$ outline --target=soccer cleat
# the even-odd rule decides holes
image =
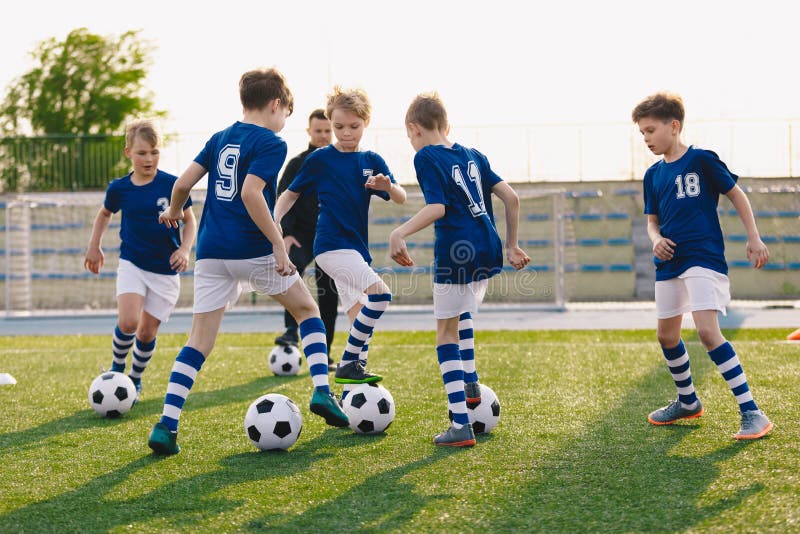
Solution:
[[[136,393],[136,397],[134,401],[134,405],[139,402],[143,388],[141,378],[135,379],[129,376],[135,387]]]
[[[281,335],[275,338],[275,344],[283,346],[298,346],[299,340],[298,335],[295,329],[287,328],[285,332]]]
[[[177,436],[177,432],[172,432],[161,422],[155,424],[151,432],[148,442],[148,446],[152,449],[155,454],[164,455],[173,455],[180,452],[180,447],[176,444]]]
[[[760,410],[745,411],[741,413],[741,427],[738,433],[733,436],[736,440],[749,440],[761,438],[770,432],[774,425],[764,413]]]
[[[666,406],[652,412],[648,416],[648,421],[654,425],[667,425],[672,424],[678,420],[683,419],[693,419],[702,416],[704,411],[702,405],[698,399],[697,406],[693,409],[684,408],[681,402],[677,399],[672,401]]]
[[[437,446],[470,447],[476,444],[475,436],[471,424],[468,423],[460,428],[456,429],[453,425],[445,431],[439,434],[434,437],[434,442]]]
[[[363,363],[359,360],[355,360],[345,364],[339,363],[335,375],[335,383],[352,384],[373,383],[381,381],[383,377],[379,375],[372,374],[366,371]]]
[[[478,382],[472,382],[470,383],[465,383],[464,389],[466,396],[466,403],[476,405],[481,402],[481,395],[480,386]]]
[[[310,404],[310,411],[315,414],[323,417],[328,425],[338,427],[345,427],[349,425],[349,420],[347,416],[342,410],[334,394],[332,393],[327,394],[319,390],[315,389]]]

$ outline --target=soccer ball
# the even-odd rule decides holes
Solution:
[[[245,432],[252,443],[260,450],[266,450],[287,449],[295,443],[301,432],[303,422],[301,412],[295,403],[285,395],[274,393],[270,393],[257,398],[249,407],[246,413],[244,421]]]
[[[130,410],[136,399],[136,389],[131,379],[123,373],[109,371],[101,374],[92,381],[88,394],[89,404],[98,414],[105,417],[114,418],[121,416]]]
[[[349,419],[349,427],[357,433],[368,434],[373,434],[385,431],[395,418],[395,404],[392,396],[387,389],[375,383],[359,385],[350,391],[343,404],[343,409]]]
[[[489,433],[495,428],[499,421],[500,415],[500,403],[494,391],[489,387],[481,383],[479,385],[481,392],[481,401],[477,404],[467,403],[469,421],[473,427],[474,433],[479,434]],[[453,417],[452,412],[448,410],[449,419],[452,421]]]
[[[302,361],[302,357],[298,348],[292,345],[283,346],[278,344],[271,352],[268,359],[270,369],[275,375],[282,376],[292,376],[297,375],[300,369]]]

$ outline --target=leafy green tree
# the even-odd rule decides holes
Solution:
[[[164,117],[167,113],[154,109],[153,95],[144,86],[154,46],[139,37],[138,31],[129,31],[117,36],[101,36],[81,28],[71,31],[63,41],[52,38],[40,42],[31,54],[34,60],[33,68],[10,83],[0,107],[0,191],[102,189],[111,177],[119,176],[128,167],[122,151],[124,141],[121,136],[126,121],[136,116]]]
[[[8,135],[76,134],[102,134],[119,133],[125,121],[134,116],[164,116],[164,112],[154,110],[153,94],[145,90],[144,83],[151,60],[152,45],[140,38],[137,31],[128,31],[117,37],[95,35],[85,28],[72,30],[63,41],[51,38],[41,42],[31,54],[36,64],[31,70],[11,82],[0,110],[4,132]]]

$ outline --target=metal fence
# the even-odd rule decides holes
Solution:
[[[51,135],[38,137],[0,137],[0,193],[17,192],[104,190],[111,179],[127,173],[128,163],[123,153],[125,144],[124,136],[95,135],[91,136],[67,135]]]

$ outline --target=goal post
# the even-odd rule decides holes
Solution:
[[[2,307],[7,315],[55,314],[65,312],[104,312],[116,309],[115,285],[119,253],[120,214],[115,214],[102,242],[105,264],[98,275],[85,271],[83,263],[94,220],[105,196],[103,192],[81,193],[49,193],[14,195],[0,201],[5,263],[2,275]],[[559,189],[534,189],[515,184],[521,202],[519,236],[520,244],[532,258],[530,265],[519,272],[506,265],[501,273],[491,279],[485,303],[563,308],[567,300],[565,270],[569,222],[564,216],[564,191]],[[370,247],[374,267],[392,289],[395,304],[432,305],[434,232],[432,225],[407,240],[416,265],[411,268],[398,266],[388,255],[388,237],[390,232],[424,206],[424,198],[416,186],[408,186],[409,194],[406,203],[402,205],[376,200],[372,202],[369,217]],[[177,308],[191,308],[193,296],[192,268],[181,276],[181,292]],[[237,306],[279,306],[271,298],[248,293],[241,297]],[[501,202],[494,198],[494,212],[499,235],[505,240],[505,211]],[[195,214],[200,219],[206,190],[192,190]],[[313,263],[303,278],[314,289]]]

